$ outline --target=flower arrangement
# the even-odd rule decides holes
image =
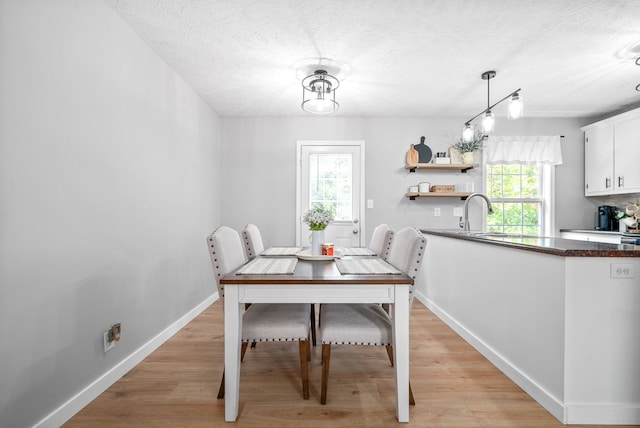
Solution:
[[[317,206],[310,210],[309,210],[304,214],[303,221],[308,224],[312,231],[317,231],[324,230],[331,221],[333,221],[334,217],[333,213],[331,211],[320,206]]]
[[[457,150],[461,153],[470,152],[474,152],[478,150],[482,149],[482,143],[484,139],[484,135],[479,129],[475,129],[473,137],[471,141],[467,142],[460,138],[452,147]]]

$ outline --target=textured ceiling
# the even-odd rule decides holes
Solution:
[[[309,116],[300,109],[302,91],[297,69],[312,67],[317,58],[330,65],[338,64],[342,83],[336,94],[341,107],[336,116],[474,116],[487,106],[487,83],[479,78],[483,71],[496,70],[498,75],[490,82],[492,103],[521,87],[526,117],[594,117],[640,105],[640,93],[634,89],[640,82],[640,68],[634,61],[640,54],[640,0],[329,0],[315,2],[304,0],[104,0],[118,14],[222,117],[243,116]],[[494,110],[497,116],[506,116],[506,102]]]

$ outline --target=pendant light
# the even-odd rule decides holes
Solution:
[[[492,70],[481,73],[481,78],[487,81],[487,108],[465,122],[462,134],[462,140],[469,143],[473,138],[474,130],[471,124],[472,121],[482,115],[481,129],[484,134],[489,134],[495,130],[495,115],[492,110],[496,106],[502,102],[510,98],[510,102],[507,115],[509,119],[516,119],[522,117],[523,113],[523,107],[522,98],[520,95],[521,87],[492,105],[490,102],[490,80],[496,77],[497,72]]]
[[[303,94],[303,100],[300,107],[305,111],[315,114],[327,114],[332,113],[338,110],[339,105],[335,98],[336,89],[338,88],[340,83],[338,79],[333,76],[328,74],[326,70],[320,69],[302,80]]]

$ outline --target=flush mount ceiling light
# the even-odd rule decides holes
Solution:
[[[471,123],[475,119],[483,114],[481,125],[482,133],[487,134],[493,132],[495,128],[495,116],[492,109],[505,100],[510,98],[510,104],[508,110],[508,119],[517,119],[523,116],[523,107],[522,98],[520,95],[521,88],[517,89],[492,105],[490,105],[490,80],[496,76],[496,71],[487,71],[481,74],[481,78],[487,81],[487,108],[465,122],[462,134],[463,141],[468,142],[472,141],[474,137],[475,131]]]
[[[318,69],[312,74],[302,79],[303,95],[303,100],[300,107],[305,111],[315,114],[326,114],[333,113],[338,110],[339,104],[336,100],[336,90],[340,84],[339,80],[335,77],[331,75],[324,69]]]

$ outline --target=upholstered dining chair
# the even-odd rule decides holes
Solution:
[[[260,255],[265,249],[259,228],[255,225],[250,223],[245,226],[245,228],[242,233],[245,246],[246,254],[248,259],[251,260]],[[311,304],[311,312],[310,316],[311,324],[311,331],[312,345],[316,347],[316,319],[315,304]],[[254,348],[256,344],[252,342],[251,347]]]
[[[326,404],[331,350],[331,345],[378,345],[385,346],[390,360],[393,366],[393,342],[392,321],[388,313],[379,304],[323,304],[320,319],[320,336],[322,343],[322,371],[321,404]],[[414,279],[414,284],[409,287],[409,307],[413,304],[415,280],[420,270],[427,241],[420,231],[414,228],[407,227],[394,234],[387,260],[392,265]],[[410,404],[415,405],[415,401],[409,383],[409,394]]]
[[[384,223],[379,225],[374,229],[368,248],[373,251],[381,258],[385,260],[387,259],[388,253],[390,248],[393,235],[393,231],[391,227]]]
[[[243,360],[249,342],[288,341],[298,340],[302,382],[303,398],[308,399],[309,395],[308,362],[310,358],[309,336],[310,328],[310,304],[272,304],[254,303],[245,309],[242,320],[242,337],[241,360]],[[226,226],[221,226],[207,238],[211,261],[220,298],[224,299],[224,288],[220,283],[221,278],[241,266],[247,261],[240,236],[235,230]],[[224,371],[217,399],[224,399]]]
[[[242,233],[248,260],[252,260],[263,252],[265,248],[263,242],[259,228],[255,225],[250,223],[246,225]]]

